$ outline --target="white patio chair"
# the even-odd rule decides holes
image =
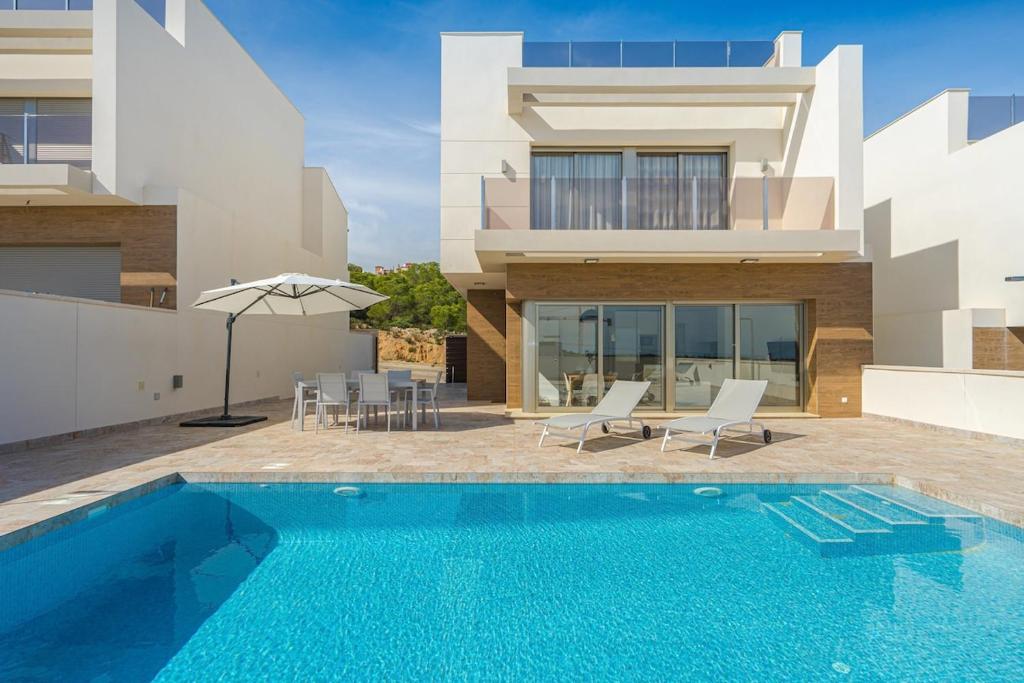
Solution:
[[[545,426],[537,447],[542,446],[551,429],[568,432],[577,429],[581,430],[577,449],[577,453],[581,452],[589,427],[599,423],[605,435],[610,432],[610,424],[616,422],[627,422],[631,429],[635,418],[640,423],[643,439],[651,438],[651,429],[641,420],[631,415],[650,387],[650,382],[642,381],[629,381],[617,380],[590,413],[580,413],[559,415],[536,423]]]
[[[359,393],[357,405],[357,417],[356,432],[359,432],[361,420],[364,416],[364,409],[367,411],[365,417],[368,426],[368,411],[370,407],[377,408],[384,407],[387,421],[387,431],[391,432],[391,423],[392,411],[398,408],[398,404],[395,400],[389,385],[387,373],[364,373],[359,376]]]
[[[292,377],[295,396],[293,405],[292,422],[293,429],[297,421],[303,426],[307,410],[307,406],[311,404],[315,406],[316,402],[315,390],[307,387],[300,387],[300,382],[304,381],[303,373],[299,372],[293,372]],[[311,391],[313,395],[307,396],[306,391]]]
[[[434,419],[435,429],[439,429],[439,417],[438,394],[440,382],[442,375],[442,371],[437,371],[432,385],[427,387],[419,387],[417,396],[424,420],[426,419],[426,412],[428,404],[432,410]]]
[[[345,433],[349,427],[351,403],[351,396],[345,374],[341,373],[317,373],[316,421],[316,431],[318,432],[322,421],[324,429],[328,429],[327,418],[327,407],[333,407],[340,412],[340,406],[345,406]]]
[[[394,388],[394,384],[400,382],[412,382],[412,370],[388,370],[387,374],[390,390],[400,398],[403,412],[403,420],[410,419],[409,406],[411,402],[411,395],[414,389],[412,388]]]
[[[726,430],[733,430],[737,427],[747,426],[746,434],[752,434],[755,427],[761,429],[763,442],[768,445],[772,439],[772,434],[762,423],[753,421],[753,416],[764,394],[767,384],[767,380],[747,380],[725,379],[722,387],[705,416],[690,416],[676,419],[660,426],[666,431],[660,448],[663,453],[670,439],[678,439],[700,443],[707,443],[706,438],[697,438],[672,434],[672,432],[683,432],[711,438],[711,448],[709,458],[714,458],[718,443]]]

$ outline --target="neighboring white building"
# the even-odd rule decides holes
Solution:
[[[770,380],[763,409],[826,415],[860,414],[860,364],[871,362],[870,265],[863,260],[862,73],[860,46],[838,46],[817,65],[803,65],[801,32],[786,31],[769,41],[546,43],[525,41],[522,33],[444,33],[441,37],[441,269],[468,300],[469,396],[503,402],[513,411],[581,410],[595,403],[613,379],[648,379],[653,385],[641,408],[668,412],[705,409],[726,377],[761,377]]]
[[[304,167],[303,116],[199,0],[74,0],[71,11],[0,11],[0,290],[0,297],[0,445],[218,406],[223,394],[225,317],[188,308],[202,290],[291,271],[347,279],[347,212],[324,169]],[[348,314],[290,319],[242,318],[235,327],[232,402],[291,395],[291,373],[349,369],[371,365],[371,338],[349,334]],[[174,375],[183,375],[183,387],[173,388]]]
[[[976,97],[961,89],[946,90],[868,137],[864,146],[865,190],[865,237],[873,263],[875,362],[880,364],[970,369],[1024,370],[1024,282],[1006,280],[1024,275],[1024,180],[1019,169],[1024,152],[1024,126],[1014,124],[1024,119],[1024,97]]]

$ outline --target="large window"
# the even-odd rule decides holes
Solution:
[[[632,227],[639,229],[668,230],[711,230],[728,228],[728,212],[727,155],[723,153],[686,152],[677,154],[661,153],[637,153],[636,203]]]
[[[605,304],[596,302],[577,304],[536,304],[536,407],[578,411],[595,406],[615,380],[641,380],[651,382],[651,388],[639,406],[649,409],[704,410],[712,404],[727,378],[767,380],[768,384],[761,406],[798,409],[802,406],[802,306],[794,303]]]
[[[91,167],[92,107],[91,98],[0,98],[0,164],[36,164],[55,163],[68,164],[87,169]]]
[[[618,229],[622,227],[622,156],[618,153],[535,153],[531,159],[531,229],[576,229],[587,230]]]

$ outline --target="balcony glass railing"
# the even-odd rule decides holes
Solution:
[[[481,187],[482,200],[481,225],[482,229],[545,230],[834,230],[834,179],[829,177],[708,178],[566,178],[483,176]]]
[[[92,142],[91,137],[92,116],[85,114],[70,114],[50,115],[23,114],[19,115],[0,115],[0,164],[30,164],[63,163],[86,169],[91,167]]]
[[[971,95],[968,100],[968,139],[974,141],[980,140],[1003,130],[1024,120],[1024,96],[977,96]]]
[[[652,42],[527,42],[523,44],[522,66],[527,67],[760,67],[768,65],[774,57],[775,47],[773,41],[674,41]]]

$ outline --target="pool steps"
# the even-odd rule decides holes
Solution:
[[[949,551],[967,549],[984,541],[984,524],[981,516],[939,501],[932,501],[916,494],[904,494],[895,490],[878,491],[868,487],[854,485],[846,488],[820,490],[817,494],[793,496],[787,500],[762,504],[764,511],[795,538],[816,550],[824,557]]]

